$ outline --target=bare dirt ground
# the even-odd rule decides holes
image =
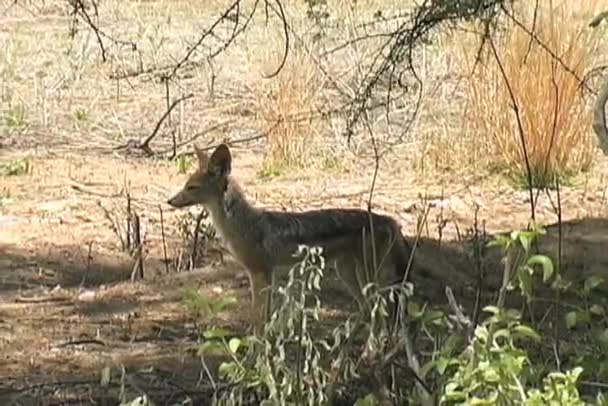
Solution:
[[[39,107],[43,100],[31,96],[34,82],[15,82],[14,87],[31,111],[29,125],[19,129],[0,127],[0,166],[28,158],[32,169],[28,174],[0,177],[0,399],[14,399],[21,404],[61,404],[72,398],[86,403],[87,396],[103,399],[98,384],[103,367],[123,365],[127,371],[129,388],[144,387],[204,400],[204,384],[199,394],[189,391],[204,374],[196,349],[201,320],[194,320],[180,300],[184,287],[197,287],[211,295],[236,295],[239,303],[210,322],[244,333],[249,305],[248,282],[241,268],[227,257],[222,261],[212,254],[204,259],[205,265],[192,272],[165,273],[159,205],[162,209],[170,259],[179,243],[176,223],[180,213],[164,203],[185,181],[174,162],[138,156],[113,149],[128,138],[147,135],[164,109],[164,98],[159,84],[140,82],[116,102],[107,73],[84,64],[76,82],[70,82],[71,100],[49,98],[47,107]],[[477,221],[491,234],[525,227],[529,219],[529,196],[499,175],[468,171],[461,167],[423,171],[411,163],[420,161],[420,153],[412,142],[396,148],[384,158],[375,188],[374,209],[394,216],[402,224],[404,233],[412,240],[425,203],[432,205],[417,257],[423,280],[420,289],[428,299],[443,302],[445,285],[465,293],[474,279],[473,266],[459,237]],[[373,161],[369,154],[349,155],[352,163],[331,171],[313,168],[289,171],[273,178],[260,176],[265,144],[260,140],[235,144],[233,171],[252,202],[260,206],[296,210],[325,207],[365,207],[373,174]],[[606,186],[608,161],[599,155],[593,168],[561,191],[565,272],[582,277],[595,273],[608,277]],[[120,243],[102,209],[115,214],[125,206],[124,190],[128,189],[146,230],[145,279],[130,282],[134,261],[120,249]],[[227,119],[242,120],[248,97],[220,96],[213,108],[205,97],[204,80],[200,77],[189,88],[196,96],[185,111],[184,135]],[[7,12],[0,36],[28,44],[35,37],[45,44],[60,35],[67,19],[62,10],[49,7],[45,24],[21,11]],[[216,130],[200,138],[201,145],[242,138],[240,125],[231,125],[230,131]],[[538,201],[537,220],[546,225],[557,221],[551,200],[542,193]],[[42,69],[46,53],[39,62],[34,52],[24,44],[16,54],[28,59],[32,70]],[[495,293],[500,267],[497,255],[492,255],[487,291]],[[557,229],[552,227],[543,244],[548,251],[555,249]],[[150,1],[150,5],[129,6],[146,15],[157,10]],[[84,54],[95,54],[94,41],[89,38]],[[82,108],[89,117],[84,122],[73,115]],[[218,72],[218,84],[227,74],[227,68]],[[165,378],[156,388],[152,376]],[[119,388],[105,399],[111,404]],[[39,37],[45,26],[48,37]],[[247,85],[238,83],[244,93]],[[190,25],[196,16],[188,16]],[[117,141],[117,133],[126,136]]]

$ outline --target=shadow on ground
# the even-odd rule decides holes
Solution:
[[[99,404],[116,404],[122,384],[131,389],[131,398],[143,391],[159,404],[191,398],[195,404],[205,404],[214,391],[196,351],[200,328],[179,303],[179,289],[196,286],[223,294],[231,290],[239,295],[239,307],[217,321],[239,334],[246,332],[243,318],[234,321],[234,315],[244,316],[249,306],[246,278],[233,268],[229,273],[219,270],[159,276],[164,268],[161,261],[152,259],[147,266],[150,278],[135,284],[129,283],[133,263],[127,256],[115,253],[82,255],[82,247],[45,247],[39,252],[20,252],[14,247],[2,246],[0,260],[0,344],[7,350],[0,364],[0,405],[16,399],[24,405],[63,400],[93,399]],[[495,303],[502,281],[501,251],[495,248],[487,251],[481,263],[474,257],[470,242],[440,242],[422,238],[416,257],[416,266],[412,275],[418,297],[433,304],[446,304],[445,288],[449,285],[467,315],[472,313],[479,281],[478,270],[483,267],[485,274],[481,290],[482,303]],[[540,241],[539,250],[556,260],[561,251],[561,271],[566,278],[580,283],[594,274],[608,280],[608,219],[589,218],[546,227],[547,233]],[[56,287],[75,290],[82,287],[92,291],[107,288],[109,292],[89,301],[74,299],[77,294],[55,297],[49,295],[37,302],[34,298],[40,289]],[[547,300],[534,301],[534,314],[542,315],[553,302],[553,292],[541,285],[534,295]],[[328,306],[343,310],[348,306],[332,294]],[[111,379],[104,388],[100,384],[103,369],[111,366]],[[211,357],[206,359],[208,369],[215,372],[221,359]],[[608,286],[600,285],[598,300],[607,301]],[[507,304],[516,307],[525,305],[515,300]],[[577,297],[564,297],[564,301],[577,301]],[[123,375],[117,364],[126,367]]]

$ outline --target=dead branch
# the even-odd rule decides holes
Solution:
[[[163,261],[165,265],[165,270],[168,275],[169,272],[169,260],[167,254],[167,248],[165,230],[164,221],[164,217],[162,208],[162,204],[158,206],[160,215],[161,235],[162,239],[163,255]]]
[[[504,83],[509,95],[511,102],[511,107],[515,116],[525,165],[526,169],[526,174],[528,185],[528,190],[530,198],[530,213],[532,221],[535,221],[536,217],[535,209],[536,207],[536,200],[534,194],[534,186],[532,176],[532,172],[526,140],[526,136],[521,116],[519,105],[513,89],[494,43],[493,39],[490,38],[489,42],[491,49],[500,71]]]
[[[157,123],[153,131],[138,147],[151,157],[155,154],[149,146],[150,142],[156,137],[161,126],[165,119],[169,116],[171,112],[179,103],[191,98],[195,96],[191,93],[177,99],[172,103],[161,117]]]
[[[54,345],[51,347],[57,349],[64,348],[72,346],[80,346],[88,344],[93,344],[103,346],[104,346],[108,345],[104,342],[100,340],[96,339],[78,339],[76,340],[71,340]]]
[[[169,148],[160,151],[159,154],[163,154],[168,152],[172,152],[186,145],[191,143],[202,136],[203,136],[224,127],[237,121],[236,119],[229,119],[216,124],[201,131],[195,134],[188,139],[180,142],[177,142]],[[202,147],[203,150],[208,147]],[[210,147],[215,148],[216,146]]]
[[[144,279],[144,246],[145,238],[141,229],[141,222],[140,217],[137,213],[133,213],[133,242],[134,246],[133,249],[134,253],[135,261],[131,275],[131,282],[135,281],[138,276],[140,279]]]

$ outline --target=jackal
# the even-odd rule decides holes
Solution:
[[[320,246],[327,264],[331,264],[351,295],[362,307],[364,299],[362,289],[370,280],[369,274],[375,274],[373,281],[383,287],[403,280],[412,250],[401,234],[399,225],[393,218],[359,209],[326,209],[301,212],[287,212],[266,210],[252,206],[235,180],[230,176],[232,159],[228,145],[222,144],[209,156],[194,146],[199,163],[198,170],[190,176],[182,190],[167,202],[177,208],[200,204],[209,212],[214,226],[237,261],[246,268],[251,283],[253,319],[254,327],[259,328],[267,321],[270,302],[269,287],[273,285],[276,269],[295,265],[297,258],[293,256],[299,245]]]

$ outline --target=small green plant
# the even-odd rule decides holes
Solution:
[[[178,169],[178,173],[182,174],[186,174],[192,166],[193,164],[193,158],[190,156],[182,154],[181,154],[176,157],[175,161]]]
[[[501,309],[492,305],[483,309],[492,315],[476,328],[472,342],[454,364],[457,365],[456,370],[445,385],[440,404],[448,405],[510,405],[514,404],[535,405],[547,404],[566,405],[583,405],[576,386],[582,367],[565,373],[551,373],[545,378],[542,390],[529,386],[535,372],[525,350],[517,344],[522,338],[538,342],[541,338],[534,330],[520,322],[521,316],[518,311]]]
[[[325,261],[319,248],[300,247],[301,261],[290,270],[286,284],[275,288],[275,308],[262,336],[241,338],[229,337],[226,331],[212,331],[208,336],[204,350],[228,355],[231,359],[220,366],[221,378],[229,383],[231,389],[218,397],[218,404],[227,405],[243,404],[244,399],[254,397],[266,405],[298,404],[303,405],[333,405],[337,399],[363,405],[375,404],[379,398],[378,383],[387,388],[385,377],[390,377],[389,371],[375,371],[372,365],[378,365],[393,348],[389,344],[387,328],[388,304],[404,293],[397,287],[391,287],[388,298],[370,284],[363,289],[369,303],[368,314],[356,312],[326,335],[322,335],[325,330],[320,324],[320,285],[325,271]],[[430,323],[437,314],[430,311],[420,317]],[[346,390],[357,381],[357,390]],[[407,395],[399,392],[396,399],[404,399]]]
[[[585,371],[585,380],[605,381],[608,377],[608,315],[606,310],[608,302],[605,293],[600,290],[605,283],[603,277],[592,275],[583,281],[575,283],[571,281],[562,284],[563,290],[574,294],[576,300],[568,303],[567,311],[563,313],[564,322],[568,332],[579,337],[575,345],[564,344],[564,358],[575,364],[583,367]]]
[[[182,303],[187,307],[193,318],[206,317],[212,317],[223,311],[230,306],[236,303],[236,298],[232,296],[223,296],[216,298],[211,298],[201,293],[195,288],[186,288],[182,293]]]
[[[89,115],[87,111],[83,109],[78,109],[74,112],[74,116],[77,121],[83,122],[88,120],[89,119]]]
[[[269,179],[273,178],[278,177],[281,175],[282,171],[282,167],[278,165],[265,164],[262,169],[258,171],[257,176],[261,179]]]
[[[605,307],[597,302],[592,304],[591,300],[593,291],[598,289],[604,282],[604,280],[601,276],[593,275],[585,280],[582,287],[578,288],[569,283],[568,287],[573,291],[574,291],[580,300],[583,306],[574,306],[574,309],[565,314],[565,320],[567,328],[571,329],[581,324],[587,327],[592,327],[589,325],[594,317],[598,321],[603,321],[602,325],[608,323],[608,320]],[[607,330],[605,335],[608,335],[608,328]],[[604,343],[608,345],[608,342]]]
[[[337,156],[333,155],[331,156],[327,156],[323,159],[322,164],[322,169],[329,172],[340,172],[344,170],[343,162],[337,157]]]
[[[267,405],[301,404],[314,405],[327,403],[328,373],[321,365],[321,361],[331,347],[323,340],[315,340],[311,330],[313,323],[319,320],[320,301],[317,295],[325,264],[318,248],[301,247],[298,255],[302,255],[302,261],[290,270],[286,286],[277,288],[277,307],[266,326],[264,337],[250,337],[244,341],[240,340],[223,341],[222,343],[234,356],[243,343],[249,344],[248,352],[242,360],[235,358],[219,366],[221,375],[234,385],[233,389],[220,400],[220,404],[231,404],[236,400],[236,404],[241,404],[247,392],[252,390],[261,395]]]
[[[526,172],[516,171],[506,171],[505,176],[514,188],[521,190],[527,190],[530,188],[529,184],[531,181],[532,188],[546,188],[552,190],[554,190],[557,184],[563,187],[574,186],[577,172],[565,170],[559,173],[543,173],[536,168],[531,172],[529,180]]]
[[[4,163],[0,163],[0,176],[19,176],[29,174],[31,173],[32,167],[31,162],[29,158],[25,158],[23,159],[15,160]]]
[[[2,116],[2,120],[5,126],[9,128],[16,129],[22,129],[26,127],[28,123],[27,118],[27,112],[23,106],[19,106],[4,112]]]
[[[495,240],[488,243],[489,247],[497,246],[502,248],[505,259],[505,267],[503,275],[503,283],[500,294],[499,303],[499,307],[503,303],[507,291],[518,287],[523,295],[528,300],[532,300],[533,286],[533,276],[539,268],[542,272],[542,279],[546,284],[554,275],[555,271],[551,259],[545,255],[533,254],[532,250],[539,236],[545,234],[545,230],[540,227],[534,226],[529,230],[516,230],[507,235],[498,236]]]
[[[543,381],[543,386],[542,390],[536,389],[532,389],[528,392],[529,397],[525,405],[532,406],[555,405],[569,405],[576,406],[585,404],[580,398],[576,385],[583,370],[580,366],[570,371],[563,372],[551,372]]]

